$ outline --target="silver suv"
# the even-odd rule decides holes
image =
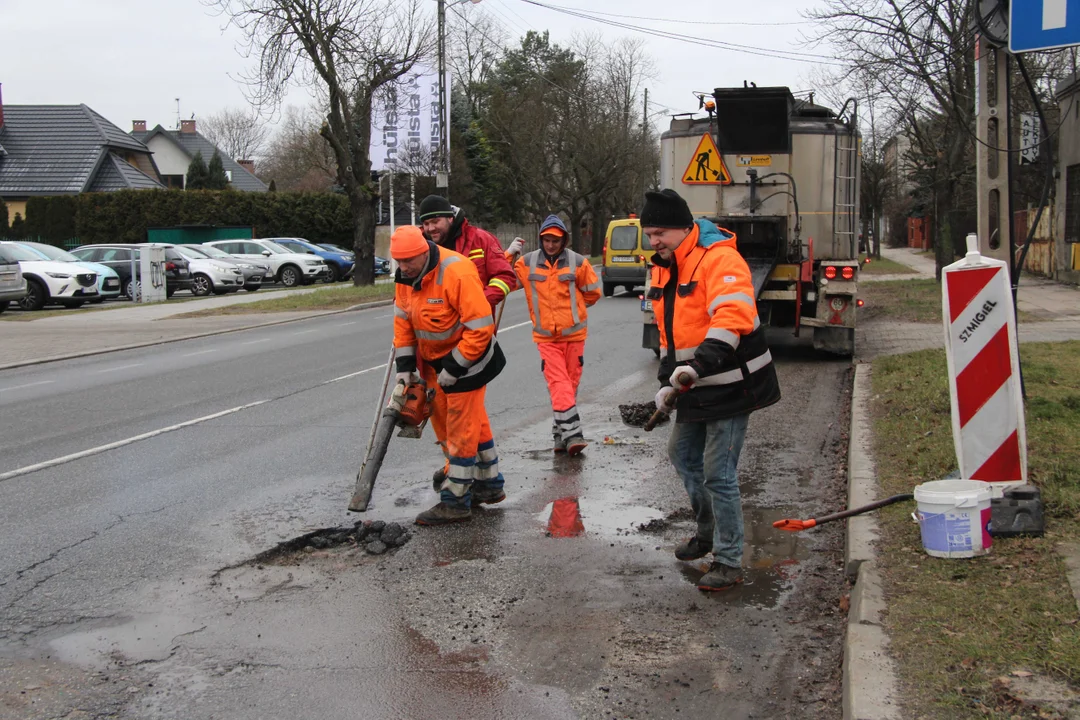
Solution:
[[[27,284],[23,276],[18,260],[0,244],[0,312],[5,311],[11,302],[21,300],[27,293]]]

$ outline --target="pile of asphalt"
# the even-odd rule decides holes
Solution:
[[[296,554],[321,550],[329,550],[343,546],[354,547],[361,546],[368,554],[379,555],[403,546],[412,538],[412,534],[398,522],[373,521],[359,521],[352,527],[337,527],[321,529],[284,542],[256,556],[251,562],[256,563],[272,563],[295,559]]]
[[[644,403],[623,404],[618,406],[621,417],[624,423],[633,427],[643,427],[656,410],[656,406],[654,400]],[[668,416],[662,416],[658,424],[662,424],[668,422]]]

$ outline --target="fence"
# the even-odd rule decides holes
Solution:
[[[1024,263],[1024,269],[1031,273],[1050,278],[1054,278],[1055,258],[1055,246],[1052,231],[1053,206],[1048,206],[1043,212],[1035,232]],[[1013,238],[1017,253],[1021,252],[1023,244],[1026,240],[1036,209],[1014,211],[1013,224]]]

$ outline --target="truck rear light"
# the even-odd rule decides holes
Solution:
[[[846,280],[850,280],[854,278],[855,272],[855,268],[850,266],[846,266],[842,268],[842,278]]]
[[[831,280],[836,278],[837,272],[836,267],[832,266],[826,266],[824,269],[824,278]]]
[[[863,307],[865,303],[864,304],[864,300],[860,299],[859,298],[856,302],[857,307]]]

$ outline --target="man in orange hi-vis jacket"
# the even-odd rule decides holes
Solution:
[[[662,354],[658,377],[662,386],[656,397],[657,408],[678,413],[668,444],[668,454],[688,493],[697,521],[697,535],[675,549],[678,560],[693,560],[713,553],[710,569],[698,582],[699,590],[722,591],[742,581],[743,514],[736,470],[750,413],[780,400],[777,376],[756,308],[755,294],[748,265],[736,248],[736,235],[705,220],[695,221],[686,202],[671,189],[647,193],[639,223],[655,251],[649,292],[660,333]]]
[[[394,339],[398,380],[416,381],[418,357],[423,380],[436,390],[431,423],[448,462],[442,478],[436,482],[441,502],[416,516],[416,524],[439,525],[470,520],[473,503],[495,504],[505,499],[503,475],[499,472],[497,452],[484,403],[486,384],[497,376],[506,362],[494,336],[494,319],[476,268],[466,257],[428,241],[417,226],[398,227],[391,239],[390,252],[399,265],[395,278]]]
[[[524,288],[533,326],[533,337],[541,357],[541,368],[548,386],[554,417],[553,429],[554,451],[577,455],[586,448],[575,398],[583,369],[584,347],[587,334],[587,309],[601,297],[601,285],[589,260],[566,247],[569,239],[565,225],[556,215],[549,215],[542,224],[540,231],[540,249],[526,254],[517,260],[514,267],[520,286]],[[517,239],[508,247],[507,256],[514,256],[520,252],[522,241]]]

